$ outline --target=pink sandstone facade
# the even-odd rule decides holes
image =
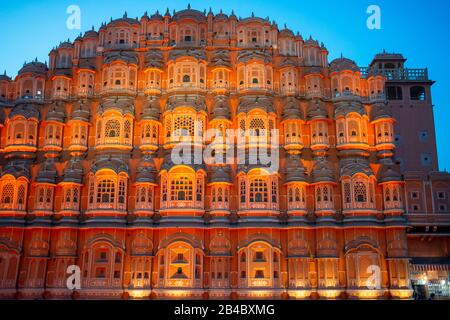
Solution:
[[[431,96],[431,85],[426,69],[407,69],[401,54],[378,53],[367,69],[344,57],[329,62],[327,48],[312,38],[306,39],[266,19],[200,12],[190,8],[177,12],[113,20],[51,50],[48,65],[37,61],[26,63],[14,79],[0,75],[0,299],[177,298],[289,298],[294,299],[377,298],[410,299],[415,285],[443,296],[448,295],[450,235],[450,175],[438,171]],[[251,133],[235,136],[236,149],[245,152],[254,144],[279,151],[280,168],[276,173],[259,164],[175,164],[169,156],[182,135],[199,148],[211,147],[220,155],[230,146],[202,138],[209,127],[224,136],[226,129],[241,129]],[[67,289],[67,267],[72,265],[80,266],[81,289]],[[380,284],[375,288],[367,287],[374,267],[379,268]],[[276,128],[280,146],[271,143]]]

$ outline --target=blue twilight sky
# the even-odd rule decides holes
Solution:
[[[266,1],[255,0],[209,1],[185,1],[162,0],[146,1],[92,0],[88,1],[64,0],[18,0],[10,1],[0,0],[0,72],[6,69],[8,75],[15,76],[25,61],[29,61],[37,57],[40,61],[48,60],[48,53],[53,46],[68,38],[72,40],[82,31],[89,30],[93,24],[97,30],[102,21],[109,21],[110,17],[116,18],[121,17],[126,9],[129,17],[141,17],[145,11],[152,13],[158,9],[163,14],[168,6],[171,11],[185,9],[190,2],[192,8],[200,10],[212,8],[214,13],[218,13],[220,9],[229,14],[233,8],[237,17],[249,17],[253,11],[256,16],[267,17],[277,22],[280,29],[286,23],[289,29],[300,32],[305,39],[310,36],[324,42],[330,53],[330,61],[342,53],[347,57],[353,59],[361,66],[366,66],[375,54],[385,49],[390,52],[401,52],[408,60],[407,67],[429,67],[430,78],[438,82],[433,86],[433,94],[440,170],[450,170],[450,149],[447,144],[450,134],[450,111],[446,97],[450,90],[449,36],[450,32],[450,1],[444,0],[302,0],[292,1],[288,0]],[[369,30],[366,26],[367,15],[365,10],[373,3],[381,8],[382,26],[381,30]],[[81,8],[81,30],[70,30],[66,28],[67,6],[75,4]]]

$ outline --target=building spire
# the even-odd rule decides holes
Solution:
[[[189,2],[187,8],[189,11],[191,8],[191,6]]]

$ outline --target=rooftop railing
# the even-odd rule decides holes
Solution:
[[[428,68],[416,69],[407,69],[409,68],[401,69],[371,69],[367,67],[361,67],[360,69],[362,77],[366,78],[370,75],[382,75],[386,77],[388,81],[425,81],[429,80],[428,75]]]

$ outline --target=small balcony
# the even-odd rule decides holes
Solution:
[[[319,88],[316,88],[312,89],[308,89],[306,92],[306,98],[310,99],[315,98],[323,98],[323,93],[321,89]]]
[[[354,101],[361,102],[362,100],[361,96],[359,94],[349,90],[348,91],[338,92],[334,92],[332,98],[333,102],[348,101]]]

